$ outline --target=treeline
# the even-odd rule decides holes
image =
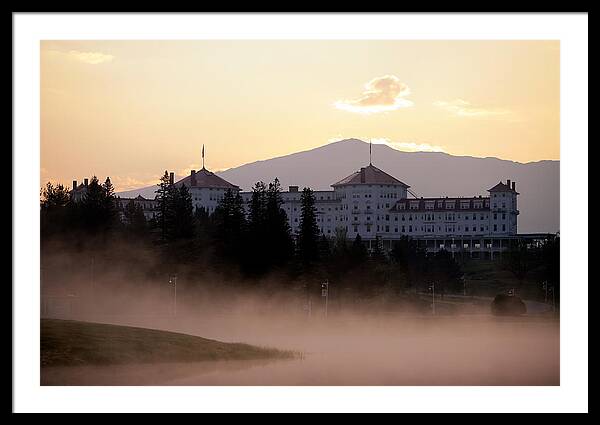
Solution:
[[[506,270],[512,273],[517,281],[517,290],[520,291],[527,280],[533,280],[542,284],[537,289],[540,293],[543,291],[552,295],[556,304],[560,304],[560,239],[559,235],[550,235],[540,244],[532,244],[526,240],[518,239],[512,240],[509,249],[503,255],[501,261],[501,266]]]
[[[129,265],[132,269],[146,267],[145,274],[187,273],[191,279],[215,272],[230,280],[255,285],[267,279],[282,286],[316,288],[325,278],[365,299],[379,294],[398,295],[409,292],[426,291],[431,282],[436,282],[436,292],[462,292],[462,266],[444,250],[432,255],[417,247],[416,241],[406,237],[398,239],[389,253],[383,252],[377,242],[370,252],[359,235],[349,241],[345,229],[340,227],[332,238],[319,233],[314,193],[308,188],[303,189],[300,200],[300,220],[298,234],[292,235],[284,209],[280,183],[277,179],[268,184],[256,182],[247,207],[238,191],[227,191],[211,216],[203,209],[193,209],[189,189],[184,185],[171,185],[166,171],[158,184],[156,195],[158,206],[155,217],[147,222],[140,206],[132,202],[120,210],[109,178],[102,184],[93,176],[84,196],[75,203],[65,186],[48,183],[41,193],[41,209],[42,241],[64,239],[81,251],[105,249],[111,256],[107,268],[118,262]],[[113,246],[118,243],[136,248],[115,250]],[[511,252],[512,263],[517,264],[516,255]],[[547,257],[553,257],[555,251],[548,249]]]

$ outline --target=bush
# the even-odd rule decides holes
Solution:
[[[491,308],[492,314],[501,316],[520,315],[525,314],[527,310],[525,304],[519,297],[515,296],[511,296],[503,294],[496,295],[496,296],[491,304]]]

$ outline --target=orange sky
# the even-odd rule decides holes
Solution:
[[[491,156],[523,162],[559,158],[559,42],[551,41],[286,41],[44,41],[41,47],[41,183],[51,180],[66,183],[95,174],[102,178],[110,176],[118,191],[154,184],[165,168],[183,174],[200,165],[202,143],[206,144],[206,166],[213,171],[316,147],[337,139],[354,137],[389,144],[399,150],[439,150],[458,155]]]

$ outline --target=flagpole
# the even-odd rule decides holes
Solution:
[[[204,149],[204,145],[203,143],[202,154],[202,166],[203,170],[205,168],[204,163],[204,158],[205,154],[204,151],[205,153]]]

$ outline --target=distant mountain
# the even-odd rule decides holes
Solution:
[[[526,163],[522,163],[494,158],[480,158],[465,156],[457,156],[435,152],[402,152],[385,145],[377,144],[372,146],[374,165],[411,186],[411,190],[419,196],[463,196],[488,195],[487,190],[499,182],[508,179],[516,182],[516,190],[520,193],[519,200],[519,233],[542,232],[555,232],[559,230],[559,161],[548,160]],[[270,182],[277,176],[283,187],[294,185],[321,190],[331,190],[329,186],[369,163],[369,144],[357,139],[346,139],[317,148],[280,157],[251,163],[217,173],[226,180],[248,191],[258,181]],[[155,186],[117,194],[123,197],[137,196],[154,197]]]

